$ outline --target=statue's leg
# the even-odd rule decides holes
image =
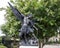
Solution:
[[[23,40],[26,44],[26,34],[24,32],[22,36],[23,38]]]
[[[24,34],[25,42],[27,45],[29,40],[30,39],[29,34],[25,33],[27,34]]]
[[[30,37],[29,34],[26,34],[27,41]]]
[[[26,44],[29,45],[30,45],[29,39],[30,40],[31,39],[30,34],[26,34]]]
[[[25,40],[24,35],[24,33],[20,32],[19,35],[21,41],[24,40]]]

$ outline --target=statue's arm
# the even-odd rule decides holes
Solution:
[[[32,27],[36,29],[37,31],[38,29],[34,24],[34,22],[30,21]]]

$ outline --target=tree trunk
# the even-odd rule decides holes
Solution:
[[[39,48],[43,48],[43,44],[44,46],[43,40],[40,40],[39,38]]]

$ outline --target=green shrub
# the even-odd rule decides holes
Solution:
[[[8,48],[2,45],[0,45],[0,48]]]

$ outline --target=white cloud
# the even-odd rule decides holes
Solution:
[[[4,24],[5,23],[5,19],[4,14],[7,13],[3,10],[4,11],[0,11],[0,25]],[[0,0],[0,8],[3,8],[1,7],[6,8],[4,7],[8,6],[8,2],[10,2],[10,0]]]
[[[6,2],[9,2],[9,0],[0,0],[0,9],[1,7],[5,7],[9,4]]]
[[[6,12],[3,10],[4,11],[0,11],[0,25],[4,24],[5,22],[5,17],[4,16]]]

